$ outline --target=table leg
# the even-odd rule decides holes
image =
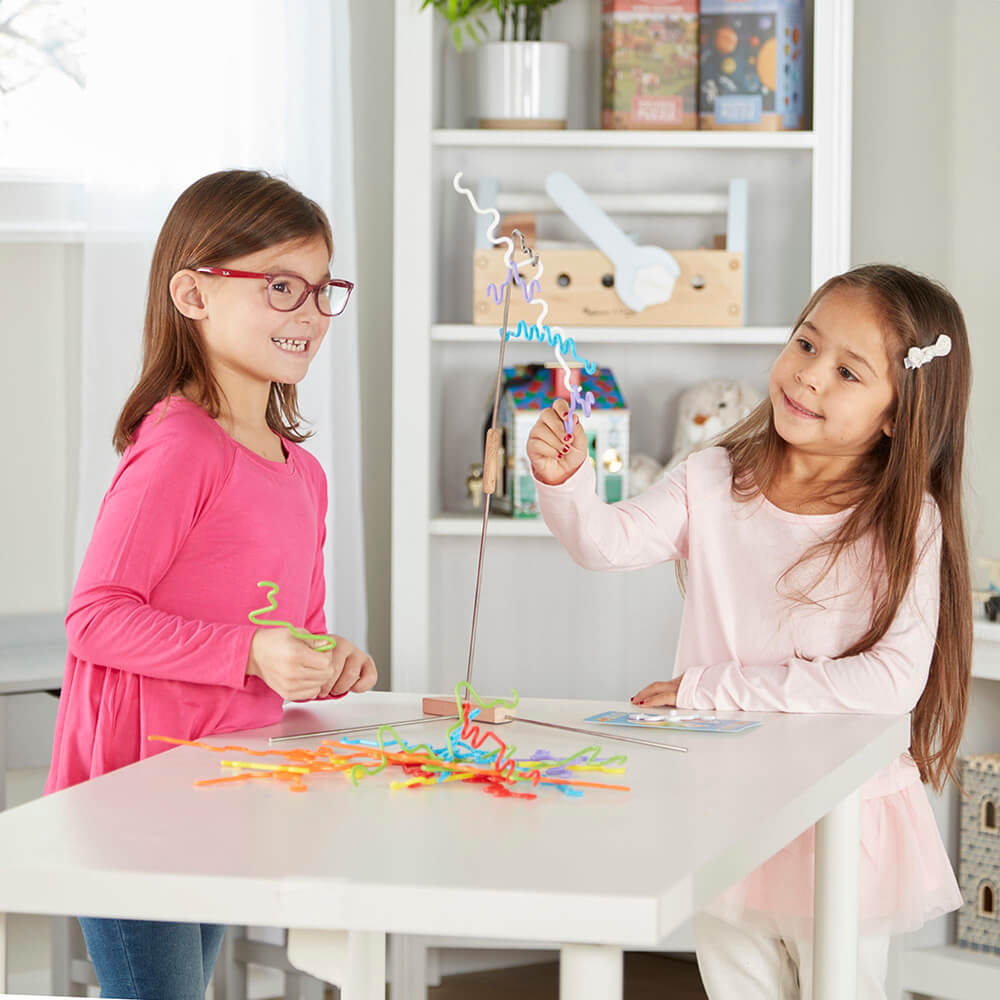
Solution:
[[[858,905],[858,884],[860,841],[860,790],[847,797],[816,824],[815,864],[813,1000],[855,1000],[857,985]]]
[[[413,935],[392,934],[389,939],[389,958],[391,990],[394,1000],[427,1000],[428,969],[427,965],[428,949],[424,939]]]
[[[623,1000],[623,952],[621,948],[607,945],[563,944],[560,951],[559,1000]]]
[[[385,934],[380,932],[344,931],[330,931],[292,928],[288,933],[288,960],[297,968],[340,988],[342,1000],[384,1000],[386,979]]]

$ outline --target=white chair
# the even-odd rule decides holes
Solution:
[[[253,964],[279,970],[283,973],[285,982],[284,1000],[325,1000],[327,984],[316,978],[301,972],[289,963],[287,956],[287,932],[283,932],[283,940],[281,944],[255,940],[249,936],[247,926],[228,926],[213,977],[214,1000],[247,1000],[247,965]],[[339,1000],[340,992],[336,987],[330,986],[333,991],[333,1000]]]

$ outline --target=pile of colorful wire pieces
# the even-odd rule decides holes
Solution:
[[[462,682],[455,688],[458,719],[447,732],[443,746],[434,749],[426,744],[408,744],[389,724],[379,727],[376,739],[325,740],[315,749],[252,750],[241,746],[216,746],[203,742],[150,735],[149,740],[199,747],[216,753],[239,754],[255,758],[281,758],[283,762],[223,759],[220,764],[236,773],[194,782],[199,787],[264,779],[287,782],[290,792],[307,791],[306,777],[340,772],[356,786],[359,781],[393,767],[401,768],[402,778],[391,783],[391,789],[414,789],[457,781],[481,785],[483,791],[494,796],[536,799],[536,791],[519,790],[547,785],[571,797],[579,797],[587,788],[630,792],[630,786],[589,780],[577,776],[588,773],[624,774],[625,755],[602,757],[599,745],[588,746],[567,756],[557,756],[541,749],[526,758],[515,758],[515,747],[504,742],[495,727],[481,729],[474,721],[482,709],[500,705],[509,708],[517,707],[516,691],[513,701],[500,700],[483,703],[471,686]]]

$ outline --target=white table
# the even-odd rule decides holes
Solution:
[[[392,792],[389,773],[366,779],[355,789],[341,775],[312,776],[308,793],[291,793],[283,784],[258,781],[194,789],[193,781],[220,773],[218,755],[184,746],[0,816],[0,912],[59,913],[290,927],[289,958],[297,967],[342,986],[344,1000],[382,998],[385,978],[385,934],[431,935],[553,942],[561,947],[561,996],[578,1000],[622,996],[622,948],[652,948],[722,890],[818,820],[815,992],[817,1000],[855,996],[859,787],[908,746],[909,717],[763,715],[763,727],[738,735],[663,733],[660,739],[689,746],[689,754],[631,746],[626,778],[632,792],[589,791],[579,800],[542,787],[537,801],[497,799],[470,785]],[[291,707],[275,728],[213,739],[263,748],[271,735],[419,716],[417,696],[373,693],[338,703]],[[515,723],[502,728],[503,738],[527,752],[543,747],[556,751],[577,750],[585,738]],[[573,725],[609,705],[598,702],[527,700],[522,715]],[[441,738],[444,723],[402,729],[408,740]]]

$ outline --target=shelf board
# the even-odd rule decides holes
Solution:
[[[978,619],[974,621],[974,637],[979,640],[1000,643],[1000,621],[996,622],[991,622],[985,619]]]
[[[974,642],[972,676],[978,678],[1000,681],[1000,622],[993,622],[983,619],[976,619],[974,623]]]
[[[476,129],[435,129],[432,134],[433,145],[441,147],[505,147],[647,149],[775,149],[780,150],[813,149],[816,135],[811,131],[769,132],[765,131],[612,130],[592,129],[536,130]]]
[[[541,518],[529,519],[512,518],[503,514],[495,514],[491,511],[488,527],[488,536],[540,537],[552,537],[547,527]],[[481,536],[482,516],[481,511],[477,513],[459,514],[445,514],[432,518],[430,522],[430,535],[435,536]]]
[[[903,961],[903,989],[945,1000],[976,1000],[1000,994],[1000,956],[977,952],[954,945],[905,950]]]
[[[732,327],[726,328],[696,327],[584,327],[562,327],[566,337],[571,337],[578,343],[621,344],[700,344],[783,345],[788,339],[791,327]],[[498,343],[499,327],[474,324],[436,324],[431,327],[432,341],[462,343]],[[525,344],[548,349],[547,341],[526,341],[512,337],[507,345]]]

